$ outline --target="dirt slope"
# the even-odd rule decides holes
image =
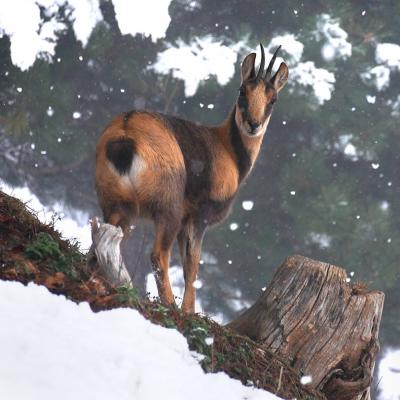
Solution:
[[[265,389],[285,399],[325,399],[321,394],[306,389],[299,381],[299,373],[286,365],[285,361],[262,349],[254,342],[219,325],[202,315],[186,316],[176,308],[167,308],[154,299],[139,299],[135,289],[127,286],[114,288],[96,273],[89,274],[86,270],[86,260],[84,255],[79,252],[77,246],[61,238],[59,233],[50,226],[42,224],[28,207],[17,199],[0,192],[0,279],[18,281],[26,284],[30,282],[46,286],[52,293],[65,296],[76,302],[87,301],[93,310],[98,311],[121,307],[129,307],[137,309],[143,316],[153,322],[172,329],[177,329],[187,338],[190,348],[204,355],[202,366],[206,372],[225,371],[229,376],[241,380],[243,384],[250,385]],[[210,336],[214,339],[212,346],[205,342]]]

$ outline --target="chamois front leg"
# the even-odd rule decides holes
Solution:
[[[151,263],[157,286],[160,299],[165,304],[169,305],[174,304],[174,298],[171,287],[168,271],[172,246],[178,231],[177,224],[172,221],[167,222],[164,221],[156,223],[156,235],[153,250],[151,256]]]
[[[188,222],[181,230],[178,236],[178,241],[184,270],[185,290],[182,305],[182,310],[186,313],[195,313],[195,308],[196,290],[194,286],[194,283],[197,278],[201,253],[202,243],[205,230],[205,226],[193,224],[193,222]]]

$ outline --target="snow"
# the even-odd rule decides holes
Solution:
[[[308,375],[306,375],[301,377],[300,382],[302,385],[306,385],[311,383],[312,381],[312,377]]]
[[[189,349],[185,338],[175,330],[160,327],[144,319],[137,311],[129,309],[118,309],[97,313],[92,312],[87,303],[76,304],[60,296],[53,295],[45,288],[31,283],[26,287],[16,282],[0,281],[0,313],[3,322],[0,337],[2,345],[0,361],[0,383],[3,398],[11,399],[55,399],[64,400],[84,398],[130,400],[145,400],[162,398],[166,400],[195,400],[228,398],[235,400],[273,400],[278,398],[270,393],[242,385],[239,381],[231,379],[223,373],[205,374]]]
[[[388,210],[390,206],[389,202],[388,202],[385,200],[381,202],[379,206],[381,210],[386,211]]]
[[[304,48],[304,44],[299,41],[294,34],[286,33],[282,35],[274,36],[266,49],[270,52],[269,58],[267,54],[266,55],[267,60],[271,58],[274,52],[279,45],[281,45],[283,50],[287,53],[287,60],[285,57],[285,60],[289,66],[293,65],[299,62],[302,56]],[[279,67],[279,61],[278,59],[275,68]]]
[[[50,117],[52,117],[54,114],[54,109],[50,106],[49,106],[46,111],[47,115]]]
[[[67,239],[75,239],[79,240],[80,250],[84,251],[88,250],[92,242],[91,237],[91,231],[89,225],[89,215],[84,212],[66,207],[66,205],[61,202],[57,202],[49,206],[43,206],[38,197],[31,192],[28,187],[12,187],[8,185],[0,179],[0,188],[3,192],[19,199],[23,202],[27,204],[28,207],[36,212],[38,217],[41,222],[47,224],[53,221],[55,215],[59,217],[55,219],[54,227],[62,234],[62,236]]]
[[[55,54],[55,49],[59,34],[66,30],[66,26],[57,20],[57,12],[61,6],[66,5],[71,11],[70,17],[75,35],[82,45],[86,46],[94,27],[103,19],[98,0],[14,0],[6,1],[2,0],[0,4],[0,38],[4,33],[10,37],[11,45],[11,55],[12,63],[24,71],[30,68],[38,57],[44,58],[48,61],[52,61]],[[113,0],[118,24],[121,33],[133,35],[140,33],[151,37],[153,41],[164,37],[170,22],[168,10],[171,0],[149,0],[145,2],[132,2],[121,0]],[[40,7],[44,7],[47,21],[43,22],[40,15]]]
[[[390,68],[386,66],[382,65],[378,65],[361,74],[361,78],[364,83],[370,85],[374,85],[378,91],[381,91],[389,86],[390,82]]]
[[[197,279],[197,281],[196,279],[193,283],[193,287],[196,289],[198,289],[202,288],[203,284],[203,282],[202,281]]]
[[[242,202],[242,208],[247,211],[249,211],[253,209],[254,203],[254,202],[250,200],[246,200]]]
[[[214,339],[211,337],[209,337],[205,339],[206,344],[210,346],[214,343]]]
[[[350,134],[340,134],[338,143],[335,144],[335,147],[344,153],[345,156],[349,159],[353,161],[358,161],[359,157],[363,157],[367,159],[371,156],[370,155],[361,151],[357,149],[353,143],[351,141],[354,135]]]
[[[395,117],[399,117],[400,115],[400,96],[399,94],[395,100],[388,100],[387,103],[392,109],[391,115]]]
[[[322,57],[328,62],[333,60],[336,58],[346,59],[352,55],[352,45],[347,40],[348,36],[347,32],[340,27],[339,21],[326,14],[321,14],[317,23],[317,29],[315,33],[317,40],[322,40],[325,42],[321,50]]]
[[[71,17],[76,38],[85,46],[95,26],[102,18],[98,0],[16,0],[12,2],[0,2],[0,34],[10,35],[12,62],[24,71],[32,66],[37,57],[42,57],[49,61],[53,60],[58,35],[65,29],[65,25],[56,20],[56,14],[60,6],[65,3],[71,10]],[[148,68],[162,74],[169,74],[171,70],[173,76],[183,80],[185,84],[185,95],[189,97],[195,94],[201,82],[214,75],[221,86],[227,84],[234,74],[238,53],[249,47],[245,45],[246,39],[228,46],[208,35],[203,37],[196,38],[188,44],[180,40],[175,44],[167,44],[167,48],[158,54],[157,62]],[[329,100],[334,89],[335,78],[333,73],[321,68],[316,68],[313,61],[300,62],[305,45],[293,34],[287,32],[273,37],[267,48],[267,58],[280,44],[286,52],[287,63],[292,67],[290,84],[296,82],[301,86],[310,86],[320,105]],[[139,33],[150,37],[155,41],[164,37],[171,20],[168,11],[171,0],[153,0],[145,2],[129,2],[121,0],[113,0],[118,25],[122,34],[135,35]],[[351,54],[351,45],[346,42],[347,33],[343,31],[335,21],[326,16],[320,20],[325,22],[319,28],[320,32],[336,52],[344,57]],[[48,21],[44,22],[40,19],[39,5],[45,7]],[[283,59],[278,57],[275,69]],[[20,13],[22,6],[26,12]],[[209,110],[214,105],[208,105]],[[57,62],[61,61],[58,57]]]
[[[13,1],[0,1],[0,34],[5,34],[10,37],[11,45],[11,57],[13,64],[17,66],[22,70],[26,70],[32,66],[38,56],[47,60],[51,61],[55,53],[55,48],[57,41],[57,35],[66,29],[66,25],[56,20],[56,14],[59,8],[65,3],[72,11],[71,16],[74,32],[77,38],[85,46],[94,27],[102,18],[98,0],[13,0]],[[40,16],[40,6],[45,7],[48,20],[44,23]]]
[[[192,96],[196,93],[201,81],[207,79],[210,75],[214,75],[220,85],[226,85],[233,76],[235,71],[235,65],[239,49],[243,46],[243,42],[239,42],[234,45],[230,46],[223,45],[221,41],[215,39],[210,35],[196,38],[188,44],[179,39],[176,45],[167,44],[167,49],[159,53],[155,64],[148,68],[153,69],[158,73],[167,75],[171,72],[174,77],[184,80],[185,86],[185,94],[187,97]]]
[[[128,34],[134,36],[138,33],[140,33],[151,37],[154,42],[158,39],[163,38],[170,23],[171,19],[169,15],[168,10],[171,0],[147,0],[142,2],[138,2],[122,0],[112,0],[114,6],[119,28],[123,35]]]
[[[177,301],[176,301],[179,307],[183,298],[185,284],[184,282],[183,269],[181,266],[173,265],[169,269],[169,277],[173,293]],[[155,279],[153,274],[151,273],[147,275],[146,282],[146,292],[150,294],[151,297],[158,297],[158,291]],[[195,309],[196,307],[196,312],[202,312],[203,308],[200,300],[196,297]],[[194,284],[194,288],[202,288],[202,283],[200,280],[196,280]]]
[[[380,43],[376,45],[375,55],[375,59],[378,65],[361,74],[361,77],[364,83],[375,86],[378,91],[381,91],[387,88],[390,84],[390,71],[400,71],[400,45],[393,43]]]
[[[311,88],[316,99],[319,105],[323,104],[327,101],[331,99],[332,93],[334,90],[334,84],[336,81],[334,74],[325,69],[316,67],[314,61],[308,61],[297,64],[291,71],[291,78],[299,85]]]
[[[40,19],[40,12],[39,8],[34,1],[26,2],[23,0],[13,0],[13,2],[0,1],[0,37],[4,34],[10,36],[11,45],[10,47],[12,63],[25,70],[32,65],[38,53],[43,50],[39,36],[37,32],[39,27]],[[21,8],[26,11],[21,13]]]
[[[326,249],[330,247],[332,241],[332,237],[326,233],[310,232],[307,238],[310,242],[318,245],[320,249]]]
[[[379,384],[378,387],[379,393],[378,400],[399,400],[400,398],[399,380],[400,374],[400,349],[388,348],[385,352],[383,358],[379,364],[378,373]]]
[[[358,159],[356,147],[351,143],[348,143],[345,147],[343,152],[344,152],[345,155],[350,156],[348,157],[354,160],[356,160]]]
[[[238,229],[239,225],[236,223],[234,222],[229,225],[231,226],[229,226],[231,231],[234,231]]]
[[[270,43],[274,45],[282,44],[284,49],[288,53],[287,62],[291,66],[289,84],[293,87],[294,84],[300,89],[300,93],[307,95],[309,93],[305,89],[311,89],[318,105],[322,105],[331,99],[336,79],[334,73],[322,68],[317,68],[312,60],[300,61],[303,54],[304,46],[294,35],[287,33],[285,35],[274,37]],[[344,59],[350,57],[352,53],[352,45],[347,40],[348,34],[340,26],[338,21],[326,14],[322,14],[319,18],[316,31],[314,33],[316,38],[324,43],[321,49],[322,57],[327,61],[331,61],[336,58],[340,58]]]
[[[169,269],[169,277],[172,289],[177,305],[180,306],[182,302],[184,293],[185,285],[182,266],[172,265]],[[150,298],[154,297],[158,297],[158,291],[155,279],[153,273],[149,273],[146,278],[146,292],[149,294]],[[193,284],[195,289],[197,289],[197,295],[195,303],[196,312],[200,313],[204,313],[204,309],[201,296],[201,292],[199,292],[203,286],[203,281],[197,278]],[[211,313],[206,314],[219,324],[227,323],[226,318],[220,313],[213,314]],[[199,264],[203,265],[206,259],[206,263],[214,263],[216,262],[214,258],[207,255],[207,253],[203,253],[203,258]]]
[[[400,70],[400,47],[398,44],[390,43],[380,43],[376,46],[375,57],[377,64],[386,64],[389,68],[393,69]]]
[[[99,5],[99,0],[69,0],[67,1],[72,10],[73,27],[76,38],[81,42],[83,46],[87,45],[89,38],[94,28],[98,22],[102,20],[102,16]]]

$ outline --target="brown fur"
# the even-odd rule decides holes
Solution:
[[[263,81],[254,81],[254,65],[255,55],[249,55],[243,63],[242,74],[245,98],[240,99],[225,122],[216,127],[204,127],[170,116],[148,112],[130,112],[116,117],[106,128],[99,140],[96,150],[96,189],[106,222],[120,226],[126,231],[134,219],[139,217],[151,219],[155,223],[156,235],[151,258],[160,297],[167,305],[174,302],[168,275],[169,260],[173,243],[177,237],[183,263],[185,279],[185,292],[182,307],[184,311],[194,312],[195,292],[193,284],[197,277],[202,241],[206,228],[223,220],[229,212],[232,201],[238,190],[240,184],[251,169],[257,157],[272,109],[271,101],[287,80],[275,79],[280,84],[274,86]],[[251,124],[259,124],[260,128],[253,135]]]

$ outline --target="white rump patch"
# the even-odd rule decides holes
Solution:
[[[146,163],[140,155],[135,154],[132,161],[130,169],[128,174],[121,175],[115,167],[112,162],[108,161],[108,164],[111,170],[117,177],[120,183],[126,186],[131,187],[137,187],[139,177],[141,173],[146,167]]]
[[[138,184],[138,180],[141,173],[141,172],[145,170],[147,166],[145,160],[140,156],[136,154],[137,155],[134,155],[129,174],[129,178],[132,185],[134,186]]]

